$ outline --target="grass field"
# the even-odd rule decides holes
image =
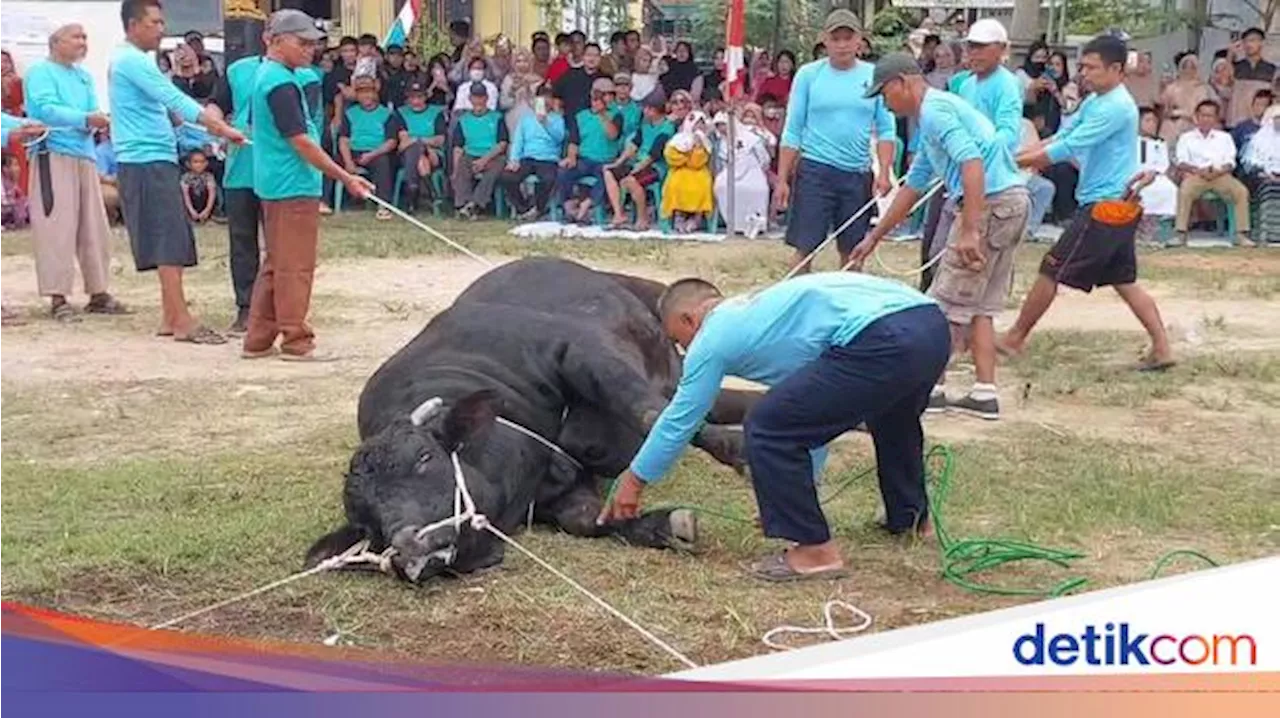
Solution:
[[[0,243],[5,304],[21,311],[28,324],[3,330],[3,597],[147,626],[296,571],[309,543],[341,520],[341,477],[356,442],[354,402],[370,373],[483,270],[406,225],[349,214],[325,220],[313,315],[321,342],[344,358],[334,364],[303,366],[238,360],[238,346],[194,347],[152,337],[158,318],[154,277],[134,274],[122,235],[116,239],[116,290],[139,313],[63,326],[48,320],[35,288],[29,234],[6,233]],[[1225,563],[1275,554],[1280,544],[1280,251],[1176,250],[1143,255],[1143,278],[1159,300],[1182,363],[1166,375],[1150,376],[1129,371],[1146,338],[1113,293],[1063,293],[1022,358],[1000,369],[1004,417],[998,424],[947,415],[925,420],[928,438],[952,446],[957,464],[947,515],[951,532],[961,537],[1012,537],[1084,553],[1072,570],[1032,565],[1003,569],[990,580],[1003,585],[1052,585],[1075,575],[1089,578],[1087,590],[1145,579],[1157,558],[1173,549],[1195,548]],[[771,548],[751,527],[711,516],[703,519],[704,552],[696,556],[643,550],[537,530],[520,540],[696,660],[707,663],[760,653],[760,634],[780,623],[816,623],[824,600],[843,597],[873,614],[876,631],[986,610],[1029,599],[977,595],[941,580],[936,542],[887,542],[870,527],[881,507],[873,479],[866,478],[825,507],[855,571],[840,582],[768,586],[742,576],[737,564]],[[510,551],[500,570],[414,589],[376,575],[321,575],[194,620],[186,630],[317,643],[325,639],[448,662],[511,662],[657,673],[679,666],[535,565]],[[505,224],[443,222],[439,229],[493,260],[548,253],[666,280],[697,273],[736,291],[755,288],[781,275],[787,251],[774,241],[687,245],[629,241],[527,242],[505,235]],[[646,500],[694,502],[750,517],[755,510],[743,479],[690,451],[674,476]],[[224,227],[199,229],[202,265],[188,276],[194,309],[216,327],[232,318]],[[826,480],[835,482],[870,465],[870,439],[858,433],[837,442]],[[1043,246],[1020,251],[1014,307],[1029,283]],[[911,268],[917,248],[888,246],[883,258],[892,267]],[[962,362],[950,374],[954,391],[972,379]]]

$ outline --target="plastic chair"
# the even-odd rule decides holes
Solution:
[[[335,213],[341,212],[345,193],[345,187],[342,182],[334,182],[334,200],[333,209]],[[393,187],[392,205],[398,206],[403,182],[403,168],[396,171]],[[361,168],[360,175],[367,176],[368,172]]]
[[[1225,198],[1215,192],[1210,190],[1201,195],[1200,200],[1216,205],[1221,205],[1222,211],[1215,219],[1216,231],[1233,242],[1236,234],[1234,211],[1232,207]],[[1225,233],[1222,231],[1225,223]]]

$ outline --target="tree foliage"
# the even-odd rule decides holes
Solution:
[[[770,48],[774,50],[789,49],[802,57],[819,40],[822,20],[830,3],[819,0],[745,0],[745,44],[750,47]],[[697,15],[693,22],[693,40],[701,52],[705,53],[715,48],[725,46],[728,0],[698,0]],[[779,47],[772,47],[779,8],[782,14],[781,23],[778,27]]]
[[[1179,26],[1187,24],[1188,17],[1175,9],[1164,9],[1154,6],[1147,0],[1067,0],[1067,30],[1068,34],[1091,35],[1115,28],[1122,29],[1134,38],[1157,35]]]

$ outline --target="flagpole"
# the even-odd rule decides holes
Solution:
[[[732,0],[728,5],[728,16],[726,24],[726,64],[725,91],[728,114],[728,141],[726,186],[728,191],[728,209],[725,223],[728,240],[736,236],[736,131],[736,101],[742,75],[745,70],[745,0]]]

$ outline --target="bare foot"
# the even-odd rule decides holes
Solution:
[[[1013,358],[1019,356],[1025,351],[1025,338],[1020,338],[1013,337],[1007,332],[998,336],[995,345],[997,351],[1002,357]]]

